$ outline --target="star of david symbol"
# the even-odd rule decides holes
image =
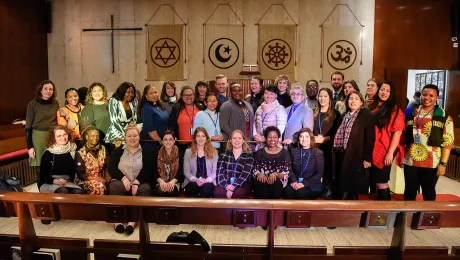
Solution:
[[[280,70],[285,68],[290,63],[292,55],[291,49],[288,43],[283,40],[279,39],[273,39],[265,44],[262,50],[262,59],[265,65],[271,69],[276,70]]]
[[[153,63],[161,67],[166,68],[170,67],[174,65],[179,61],[180,55],[180,50],[179,46],[173,39],[169,38],[160,38],[151,46],[150,55]]]

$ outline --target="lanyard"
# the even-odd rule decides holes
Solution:
[[[201,159],[198,156],[198,151],[197,154],[197,165],[201,171],[201,176],[205,176],[204,167],[205,169],[205,162],[204,163],[201,163]],[[204,158],[203,156],[204,162],[205,160],[205,156]]]
[[[213,120],[211,115],[207,112],[206,112],[210,118],[215,127],[216,131],[217,129],[217,125],[219,116],[219,112],[214,113],[216,114],[216,119],[215,121]]]
[[[320,121],[321,113],[318,113],[318,120],[319,134],[322,134],[322,125],[324,121],[327,117],[327,115],[321,120]]]
[[[299,149],[300,155],[300,170],[301,168],[300,176],[303,176],[303,174],[307,168],[308,167],[311,153],[311,150],[309,149],[304,153],[302,153],[302,148]],[[302,170],[303,158],[308,151],[308,158],[306,164],[303,168]]]
[[[295,110],[303,103],[298,103],[300,104],[295,105],[294,104],[289,112],[287,120],[289,123],[289,121],[291,117],[295,112]]]
[[[193,128],[194,120],[194,107],[195,107],[193,104],[192,111],[192,116],[189,115],[191,114],[189,114],[187,109],[185,106],[185,110],[188,117],[190,119],[191,125]]]
[[[434,109],[432,109],[423,116],[421,120],[417,120],[416,120],[416,129],[420,129],[421,124],[427,115],[429,115],[433,110],[434,112],[435,107],[432,108]],[[419,119],[421,110],[422,110],[421,106],[418,112],[417,119]],[[417,121],[418,121],[418,125],[417,122]]]
[[[234,155],[232,158],[232,176],[234,176],[234,173],[236,169],[237,165],[237,164],[241,158],[242,156],[240,155],[238,159],[235,161]]]
[[[269,113],[265,113],[265,115],[263,115],[262,122],[262,127],[263,129],[265,119],[268,114]]]

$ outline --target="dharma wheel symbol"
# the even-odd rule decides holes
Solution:
[[[291,59],[291,49],[288,43],[283,40],[279,39],[273,39],[265,44],[264,48],[262,50],[262,58],[266,66],[274,70],[279,70],[283,69],[290,63]]]

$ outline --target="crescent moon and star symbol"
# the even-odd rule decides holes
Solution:
[[[239,49],[236,43],[232,40],[228,38],[219,38],[212,43],[209,48],[208,56],[212,64],[218,68],[222,69],[226,69],[231,67],[238,61],[239,57]]]

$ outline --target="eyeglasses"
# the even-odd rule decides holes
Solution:
[[[291,92],[291,96],[302,96],[305,94],[299,93],[294,93],[296,92],[292,93]]]
[[[318,89],[318,86],[314,85],[307,85],[307,88]]]

